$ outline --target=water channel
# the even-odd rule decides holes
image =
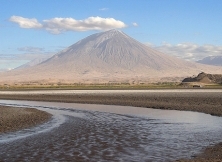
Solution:
[[[206,114],[194,112],[188,112],[169,110],[158,110],[146,108],[141,108],[125,106],[116,106],[68,103],[46,102],[26,101],[0,100],[0,105],[7,105],[17,107],[27,107],[36,108],[53,114],[53,118],[48,122],[34,128],[22,130],[12,133],[0,135],[0,161],[162,161],[171,161],[182,158],[190,158],[201,151],[204,147],[221,142],[222,128],[222,118],[213,116]]]

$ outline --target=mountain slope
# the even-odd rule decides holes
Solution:
[[[28,68],[39,64],[43,62],[52,56],[41,56],[43,57],[36,58],[27,63],[20,66],[15,69],[17,69]]]
[[[199,63],[205,64],[218,66],[222,66],[222,56],[209,56],[207,57],[206,57],[201,60],[197,61]]]
[[[216,67],[206,66],[199,64],[185,61],[162,53],[152,49],[130,37],[121,31],[115,30],[111,30],[105,32],[94,34],[86,38],[79,41],[73,45],[67,48],[45,61],[35,66],[24,69],[13,70],[6,74],[2,74],[3,77],[0,77],[0,81],[23,82],[50,82],[87,83],[100,83],[112,81],[119,82],[131,82],[136,80],[143,82],[161,80],[163,77],[166,80],[171,80],[180,77],[187,77],[201,72],[201,71],[218,73],[222,72],[222,68]]]
[[[64,51],[56,55],[45,63],[52,65],[55,62],[59,63],[62,59],[68,66],[70,66],[77,63],[80,68],[84,63],[93,68],[99,69],[101,71],[101,67],[106,69],[109,71],[113,70],[118,69],[118,72],[121,69],[130,70],[134,70],[139,67],[151,68],[156,70],[160,70],[166,68],[178,66],[178,63],[175,62],[173,58],[168,57],[158,52],[148,48],[142,44],[129,37],[123,33],[117,30],[113,30],[103,33],[101,33],[90,36],[85,39],[78,42],[70,47]],[[84,67],[81,68],[84,69]]]

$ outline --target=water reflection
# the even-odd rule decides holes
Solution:
[[[2,101],[0,103],[20,106],[35,107],[54,113],[55,118],[60,115],[65,118],[59,125],[49,130],[46,126],[44,129],[49,131],[41,132],[37,131],[33,134],[17,140],[6,142],[0,144],[0,159],[6,161],[30,161],[34,159],[38,161],[168,161],[177,159],[190,157],[199,151],[205,146],[219,142],[222,132],[220,125],[222,124],[221,118],[199,113],[172,111],[166,111],[131,107],[115,106],[89,105],[62,103],[11,101]],[[0,140],[4,138],[0,136]]]

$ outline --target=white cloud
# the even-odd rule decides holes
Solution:
[[[39,28],[44,29],[54,34],[59,34],[63,32],[70,31],[80,31],[99,30],[107,30],[115,28],[122,28],[127,27],[125,23],[119,20],[117,20],[113,18],[90,17],[87,18],[82,20],[78,20],[71,18],[54,18],[47,20],[43,20],[43,23],[41,24],[35,19],[29,19],[17,16],[12,16],[9,20],[13,22],[18,24],[22,28],[35,28],[33,29]]]
[[[55,53],[25,53],[17,55],[14,59],[21,60],[21,59],[30,61],[35,59],[38,58],[48,57],[53,55]]]
[[[105,11],[109,9],[107,8],[103,8],[99,9],[101,11]]]
[[[37,29],[38,28],[42,28],[42,24],[38,22],[38,20],[34,18],[31,19],[25,18],[18,16],[11,16],[9,20],[12,22],[19,24],[20,27],[23,28],[33,28]]]
[[[91,17],[88,18],[83,20],[76,20],[72,18],[55,18],[48,20],[44,20],[44,28],[52,33],[57,34],[58,34],[65,31],[79,31],[98,30],[107,30],[115,28],[123,28],[127,26],[122,22],[118,20],[116,20],[112,18]]]
[[[45,50],[42,48],[37,47],[33,47],[27,46],[28,47],[23,47],[17,48],[18,50],[19,51],[33,53],[39,53]]]
[[[167,54],[176,56],[176,57],[184,59],[191,61],[195,61],[199,60],[208,56],[216,56],[221,55],[222,57],[222,46],[208,45],[200,45],[192,43],[182,43],[174,45],[167,43],[165,43],[160,46],[154,46],[152,47],[162,52]],[[149,46],[150,46],[150,42],[149,44],[145,43]]]
[[[139,25],[135,22],[131,24],[134,26],[137,27]]]

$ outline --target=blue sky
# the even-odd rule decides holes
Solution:
[[[210,55],[222,55],[222,0],[142,0],[138,1],[134,0],[55,0],[0,0],[0,37],[1,41],[0,46],[0,69],[12,69],[37,57],[43,57],[47,55],[51,55],[73,44],[79,40],[89,35],[106,30],[117,28],[125,33],[141,42],[168,54],[174,55],[181,58],[194,61]]]

